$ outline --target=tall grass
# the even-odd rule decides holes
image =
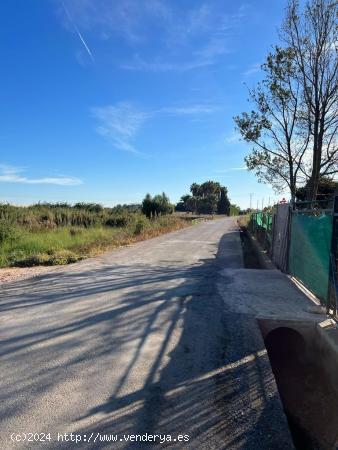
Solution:
[[[99,224],[103,225],[111,219],[118,216],[131,218],[132,214],[126,212],[116,213],[113,208],[97,208],[96,210],[89,203],[87,210],[84,204],[79,204],[72,207],[65,204],[41,204],[25,207],[20,207],[7,204],[2,204],[0,207],[0,219],[5,220],[12,224],[23,226],[27,229],[34,231],[46,228],[55,228],[65,226],[79,226],[88,227]]]
[[[123,245],[187,226],[188,222],[176,216],[164,216],[149,220],[138,212],[115,211],[108,208],[100,208],[93,210],[65,205],[38,205],[30,207],[18,207],[10,205],[0,205],[0,267],[66,264]]]

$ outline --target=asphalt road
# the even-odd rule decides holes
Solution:
[[[1,379],[0,402],[0,449],[75,448],[148,448],[161,447],[199,449],[291,449],[292,445],[262,339],[252,317],[228,311],[224,306],[224,291],[221,296],[216,285],[229,283],[219,275],[223,269],[241,269],[243,262],[239,235],[234,219],[222,219],[207,222],[111,252],[100,257],[84,261],[40,277],[6,284],[0,288],[0,369]],[[162,443],[135,442],[126,435],[161,434]],[[22,433],[41,433],[30,438],[39,442],[11,442],[11,433],[15,439],[24,439]],[[65,441],[65,433],[77,433],[82,442]],[[105,442],[106,435],[118,436],[118,442]],[[170,435],[171,442],[163,443],[163,435]]]

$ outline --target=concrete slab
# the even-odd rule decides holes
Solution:
[[[297,287],[287,276],[278,270],[242,269],[244,268],[230,269],[226,268],[220,271],[220,278],[218,282],[218,290],[223,299],[226,310],[243,314],[249,314],[259,318],[306,320],[314,321],[318,323],[326,319],[323,308],[317,305],[302,292]]]

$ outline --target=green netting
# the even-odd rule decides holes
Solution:
[[[252,221],[255,223],[256,227],[258,226],[267,230],[271,229],[272,227],[272,215],[269,213],[264,213],[260,212],[258,213],[253,213],[252,216]]]
[[[289,272],[302,281],[304,285],[308,288],[319,298],[325,302],[327,298],[329,274],[330,251],[332,228],[332,216],[327,215],[313,216],[300,214],[292,216],[291,227],[291,239],[289,257]]]
[[[251,216],[251,231],[256,234],[259,232],[263,232],[264,234],[264,240],[267,240],[271,245],[272,239],[272,214],[269,212],[256,212],[258,213],[253,213]]]

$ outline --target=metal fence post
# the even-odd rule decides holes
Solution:
[[[333,208],[332,223],[332,235],[331,242],[330,259],[329,278],[329,282],[327,300],[326,311],[328,314],[331,308],[333,311],[333,315],[337,315],[337,300],[338,294],[337,271],[338,249],[338,190],[336,190],[334,194]]]

